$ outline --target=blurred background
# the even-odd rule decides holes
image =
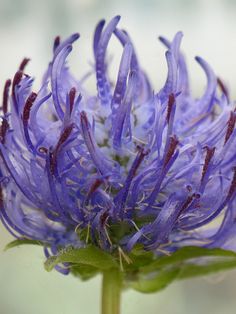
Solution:
[[[36,89],[51,57],[52,41],[56,35],[67,36],[79,30],[81,36],[73,51],[69,61],[75,75],[80,78],[93,61],[92,56],[92,36],[95,25],[101,17],[107,20],[117,14],[123,15],[119,26],[129,31],[135,45],[140,62],[150,77],[156,91],[163,84],[166,73],[166,66],[164,60],[164,49],[157,39],[160,34],[171,39],[178,30],[182,30],[185,34],[182,46],[188,61],[194,94],[200,95],[205,85],[205,77],[194,60],[194,55],[200,55],[208,61],[230,89],[232,97],[236,100],[236,0],[118,0],[42,0],[38,1],[26,0],[0,0],[0,93],[7,78],[12,77],[23,57],[30,57],[32,61],[27,68],[27,72],[36,78],[35,87]],[[3,252],[4,246],[12,239],[0,225],[0,314],[95,314],[99,313],[100,277],[83,284],[73,277],[64,277],[56,272],[46,273],[43,267],[44,257],[41,249],[29,246],[18,248]],[[236,306],[236,271],[231,271],[220,275],[175,283],[159,294],[145,295],[126,290],[123,295],[122,314],[160,313],[167,314],[202,314],[215,313],[234,314]],[[114,75],[116,75],[116,62],[119,58],[121,50],[114,39],[110,46],[110,55],[114,60]]]

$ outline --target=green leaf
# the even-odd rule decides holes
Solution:
[[[5,251],[9,249],[23,245],[38,245],[42,246],[46,245],[41,242],[36,240],[22,239],[17,239],[19,240],[15,240],[7,244],[4,249]]]
[[[232,269],[236,267],[236,259],[232,260],[227,260],[220,262],[216,262],[210,263],[206,265],[193,265],[195,264],[184,265],[178,275],[178,279],[185,279],[198,276],[209,275],[218,272]]]
[[[175,280],[179,280],[199,276],[208,275],[217,272],[231,269],[236,267],[236,253],[234,252],[221,249],[211,249],[196,247],[186,247],[178,250],[170,256],[161,257],[140,268],[138,273],[134,274],[133,278],[130,275],[131,283],[131,287],[141,292],[148,293],[159,291],[167,286]]]
[[[114,258],[109,254],[93,246],[89,246],[89,247],[77,249],[71,247],[66,249],[61,250],[58,255],[52,256],[47,259],[45,263],[45,269],[50,272],[57,264],[69,262],[70,263],[81,265],[89,265],[96,268],[100,270],[105,270],[118,267],[118,265]]]
[[[131,287],[136,290],[143,293],[151,293],[159,291],[165,288],[166,287],[175,280],[178,275],[179,271],[179,269],[171,269],[173,270],[162,271],[157,274],[150,279],[140,278],[135,282],[131,284]]]
[[[161,257],[150,263],[150,264],[143,267],[139,270],[143,273],[149,273],[168,266],[173,265],[180,265],[189,260],[198,258],[211,257],[216,257],[235,258],[236,260],[236,253],[231,251],[215,248],[217,249],[210,249],[198,247],[185,247],[180,249],[175,252],[170,256],[167,256]]]

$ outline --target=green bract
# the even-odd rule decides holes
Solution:
[[[231,251],[220,249],[210,249],[192,246],[181,248],[170,256],[164,256],[156,258],[153,253],[143,251],[139,248],[134,249],[129,255],[122,252],[113,255],[103,251],[94,246],[89,246],[85,248],[76,249],[69,247],[65,249],[61,249],[57,255],[50,256],[45,262],[44,266],[47,271],[52,271],[55,266],[66,263],[70,266],[72,274],[79,277],[83,280],[87,280],[104,271],[109,271],[118,270],[123,275],[123,288],[132,288],[140,292],[146,293],[150,293],[158,291],[166,287],[175,280],[207,275],[236,267],[236,253]],[[11,242],[5,248],[9,249],[25,244],[43,245],[40,242],[24,239]]]

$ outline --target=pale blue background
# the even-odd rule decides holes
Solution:
[[[164,61],[164,50],[157,40],[158,35],[173,36],[176,31],[183,30],[185,35],[183,43],[183,47],[188,58],[194,93],[199,94],[205,85],[205,78],[193,60],[194,55],[200,55],[210,62],[216,72],[230,85],[232,93],[236,99],[236,2],[232,0],[198,0],[194,1],[182,0],[147,1],[143,0],[120,1],[80,0],[35,1],[25,0],[0,0],[0,90],[2,91],[5,79],[12,76],[21,60],[25,56],[31,57],[32,61],[27,69],[30,74],[37,77],[36,86],[41,82],[38,78],[42,74],[51,56],[51,42],[56,35],[60,34],[66,36],[78,30],[82,35],[73,52],[70,63],[79,78],[88,67],[88,62],[92,61],[91,38],[94,27],[98,20],[103,17],[108,19],[117,14],[122,14],[121,26],[129,31],[135,44],[140,61],[150,76],[155,87],[159,88],[163,82],[166,72]],[[0,314],[99,314],[99,295],[100,277],[83,284],[72,277],[64,277],[55,272],[46,273],[43,268],[44,257],[40,248],[24,247],[3,253],[4,246],[11,238],[0,225]],[[157,314],[211,314],[234,314],[236,310],[236,272],[233,271],[206,279],[202,278],[173,284],[166,290],[158,294],[144,295],[129,291],[125,292],[123,298],[123,314]],[[110,49],[111,56],[118,50],[118,57],[114,57],[114,74],[117,67],[117,62],[121,49],[113,39]]]

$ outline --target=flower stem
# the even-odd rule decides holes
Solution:
[[[102,291],[102,314],[119,314],[120,312],[120,299],[121,293],[122,279],[121,272],[117,269],[111,269],[107,271],[106,270],[103,274]]]

